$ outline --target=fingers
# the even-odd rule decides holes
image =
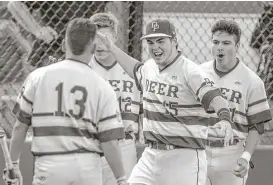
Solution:
[[[99,38],[104,39],[105,39],[105,35],[100,32],[97,32],[97,36],[99,36]]]
[[[47,27],[49,31],[54,37],[56,39],[58,35],[58,33],[52,28],[51,27]]]
[[[248,170],[248,162],[244,159],[240,158],[239,160],[238,158],[237,165],[234,170],[234,174],[238,177],[242,178],[247,174]]]
[[[54,56],[49,56],[49,63],[54,63],[58,61],[57,58],[53,57]]]
[[[211,126],[209,126],[209,128],[214,129],[221,129],[221,125],[217,123],[215,125]]]
[[[247,168],[242,168],[238,169],[234,169],[234,173],[233,171],[234,175],[236,175],[238,177],[243,178],[247,173]]]

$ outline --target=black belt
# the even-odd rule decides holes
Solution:
[[[54,152],[48,153],[42,153],[32,152],[33,156],[36,157],[48,156],[53,155],[66,155],[80,153],[78,154],[83,153],[94,153],[100,155],[100,156],[104,154],[96,151],[90,151],[86,149],[82,148],[79,148],[79,149],[71,151]]]
[[[149,140],[147,141],[148,147],[155,149],[164,150],[169,150],[176,149],[180,148],[180,149],[184,147],[182,147],[168,144],[160,143],[153,141],[149,141]]]
[[[224,147],[224,140],[208,140],[206,144],[208,146],[213,148],[216,147],[214,148],[220,147],[218,148]],[[235,145],[239,143],[239,140],[238,139],[234,139],[233,143],[232,144],[230,140],[229,142],[229,146],[231,146]]]

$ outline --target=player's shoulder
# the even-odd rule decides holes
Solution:
[[[201,67],[204,68],[213,68],[213,64],[214,60],[208,60],[210,61],[206,61],[200,64]]]
[[[156,67],[157,64],[156,63],[154,60],[155,59],[150,58],[152,59],[149,59],[143,63],[143,66],[150,68],[152,67]]]
[[[187,75],[191,76],[193,74],[200,74],[204,72],[199,64],[198,64],[187,58],[183,56],[182,55],[180,62],[181,67],[183,70],[185,75]]]
[[[155,59],[150,58],[152,59],[145,60],[147,61],[137,63],[135,67],[137,67],[137,70],[147,71],[148,72],[152,69],[156,69],[157,67],[157,65],[155,61],[153,60]]]
[[[255,86],[264,84],[264,83],[260,77],[253,71],[242,62],[240,62],[240,66],[239,71],[241,76],[242,74],[245,78],[246,79],[250,82],[251,82],[251,84],[255,85]]]
[[[105,79],[94,70],[90,68],[90,70],[87,74],[87,79],[89,79],[93,86],[97,87],[99,89],[104,91],[104,90],[108,91],[110,89],[112,90],[113,89],[107,80]]]
[[[36,69],[29,73],[29,74],[26,79],[28,81],[33,81],[37,80],[44,75],[45,71],[46,73],[47,66],[43,66],[45,67],[41,67]]]
[[[185,68],[189,68],[198,69],[201,67],[199,65],[190,59],[184,56],[182,56],[178,58],[179,61],[178,62],[181,66],[182,64]]]

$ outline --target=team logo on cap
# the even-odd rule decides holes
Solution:
[[[157,31],[155,30],[159,29],[159,24],[156,22],[152,22],[152,27],[153,31]]]

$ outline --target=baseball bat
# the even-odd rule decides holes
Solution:
[[[8,147],[6,140],[6,134],[4,130],[0,129],[0,140],[1,146],[4,156],[4,157],[6,164],[6,168],[7,168],[10,179],[15,179],[15,175],[13,167],[13,165],[10,155]]]

